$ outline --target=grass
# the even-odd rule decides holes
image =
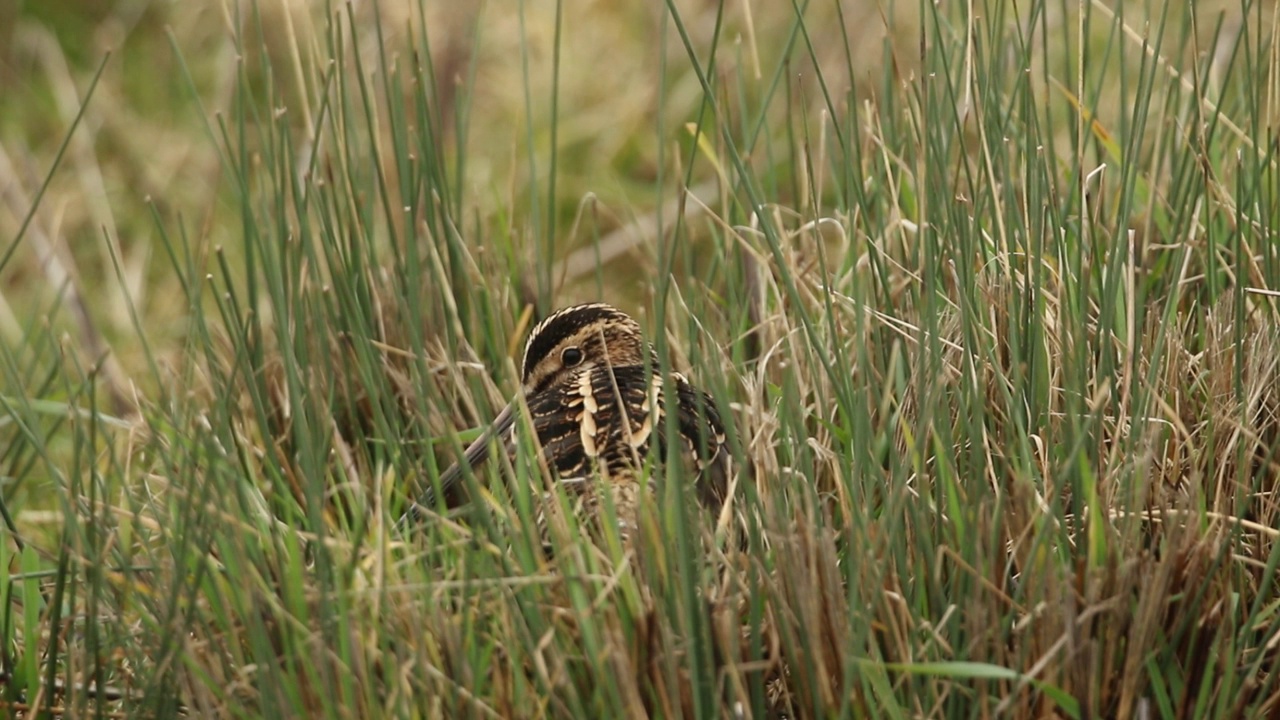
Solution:
[[[1280,397],[1275,123],[1280,117],[1272,4],[1004,3],[585,4],[565,3],[465,10],[443,3],[197,5],[181,12],[150,2],[53,27],[53,5],[9,10],[0,79],[13,102],[0,107],[0,411],[0,707],[20,717],[911,717],[1278,717]],[[731,532],[695,511],[672,477],[651,504],[634,554],[609,537],[594,543],[571,516],[553,528],[553,557],[531,522],[537,483],[507,483],[495,462],[467,508],[439,512],[408,534],[395,527],[402,510],[518,386],[513,358],[536,318],[561,305],[601,297],[639,317],[665,360],[712,393],[729,425],[737,472]],[[528,447],[505,475],[539,478]]]

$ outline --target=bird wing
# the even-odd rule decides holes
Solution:
[[[600,467],[611,473],[636,466],[647,456],[653,422],[650,414],[652,384],[644,368],[627,366],[610,369],[606,367],[585,368],[570,379],[530,398],[528,402],[533,423],[548,463],[562,479],[585,477]]]
[[[685,477],[695,482],[700,502],[717,513],[726,498],[729,472],[729,455],[723,423],[716,406],[710,395],[694,387],[678,372],[673,379],[678,401],[676,416],[680,439],[683,445],[681,457],[685,459]]]

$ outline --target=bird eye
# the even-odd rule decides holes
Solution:
[[[583,361],[583,354],[580,348],[576,347],[567,347],[562,353],[561,359],[564,367],[573,367],[579,364]]]

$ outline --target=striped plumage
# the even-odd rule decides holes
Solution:
[[[723,498],[728,458],[721,421],[711,397],[691,386],[681,374],[673,374],[664,388],[656,356],[634,319],[609,305],[597,303],[564,308],[537,324],[526,343],[522,364],[522,395],[548,467],[567,489],[581,494],[582,505],[591,515],[600,512],[596,489],[607,487],[625,538],[635,529],[640,490],[637,473],[651,451],[659,450],[658,460],[666,460],[666,414],[673,405],[681,446],[679,453],[703,503],[718,511]],[[474,468],[487,458],[491,443],[513,453],[519,408],[515,401],[506,407],[486,432],[467,448],[463,463]],[[460,485],[464,465],[456,463],[441,475],[440,486],[449,498]],[[669,403],[665,393],[674,390],[676,403]],[[422,504],[433,504],[429,496]]]

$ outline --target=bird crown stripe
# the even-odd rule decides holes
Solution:
[[[613,308],[605,303],[590,303],[566,307],[554,312],[550,315],[538,323],[531,332],[529,338],[531,340],[539,334],[550,324],[565,315],[575,312],[599,308]]]

